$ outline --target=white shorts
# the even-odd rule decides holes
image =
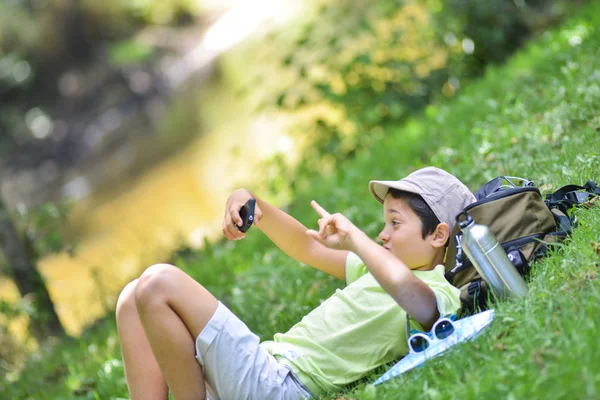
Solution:
[[[311,398],[311,394],[291,371],[288,366],[278,363],[275,358],[259,345],[259,338],[225,306],[219,302],[218,308],[206,326],[198,336],[196,340],[196,358],[202,367],[207,388],[207,399],[214,400],[302,400]]]

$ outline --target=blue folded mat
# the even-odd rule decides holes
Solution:
[[[494,309],[485,311],[453,322],[456,330],[446,339],[435,341],[430,347],[423,351],[418,353],[410,353],[404,357],[373,383],[373,385],[377,385],[399,375],[420,365],[429,359],[437,356],[454,345],[474,338],[490,324],[494,317]]]

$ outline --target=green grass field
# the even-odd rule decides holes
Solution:
[[[337,167],[334,175],[311,182],[310,190],[300,190],[286,210],[308,226],[316,226],[316,216],[308,204],[314,198],[330,211],[341,211],[374,238],[382,225],[381,206],[371,198],[366,185],[370,179],[397,179],[426,164],[441,167],[460,177],[473,190],[499,174],[515,175],[534,180],[546,192],[563,185],[600,179],[600,3],[587,6],[560,27],[536,39],[503,66],[489,68],[485,76],[462,91],[456,98],[443,104],[432,105],[404,126],[385,126],[385,137]],[[535,265],[527,298],[495,303],[496,319],[489,329],[473,342],[467,343],[374,391],[366,385],[386,369],[378,370],[343,393],[335,393],[323,398],[386,399],[416,398],[439,399],[593,399],[600,398],[599,293],[600,256],[592,244],[600,242],[600,208],[578,211],[579,226],[558,252]],[[287,329],[344,283],[287,258],[259,232],[250,231],[247,240],[209,245],[202,251],[175,254],[174,262],[208,288],[248,324],[263,340]],[[128,398],[113,314],[77,338],[31,356],[19,380],[3,384],[1,399],[109,399]]]

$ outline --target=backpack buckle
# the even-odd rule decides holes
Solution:
[[[480,292],[481,292],[481,280],[475,280],[470,283],[467,290],[468,293],[471,298],[476,298],[478,297]]]
[[[520,250],[516,248],[512,248],[507,252],[507,256],[513,265],[514,265],[521,276],[527,276],[530,271],[530,267],[524,255]]]
[[[460,271],[464,264],[466,260],[466,257],[462,249],[461,243],[462,237],[462,232],[459,232],[455,237],[456,256],[455,257],[456,262],[455,266],[451,269],[449,273],[453,275]]]

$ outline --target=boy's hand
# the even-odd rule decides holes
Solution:
[[[252,194],[245,189],[238,189],[231,194],[226,203],[224,219],[222,225],[222,230],[226,238],[230,240],[239,240],[245,238],[246,234],[240,231],[236,226],[242,226],[243,222],[240,216],[239,211],[248,200],[253,197]],[[254,223],[257,227],[259,225],[259,221],[262,217],[262,212],[257,203],[255,207],[254,218]]]
[[[315,201],[311,201],[311,205],[321,218],[318,220],[319,228],[318,232],[310,229],[306,231],[306,234],[331,249],[351,250],[351,233],[358,228],[349,221],[346,217],[339,213],[331,214],[329,213]]]

